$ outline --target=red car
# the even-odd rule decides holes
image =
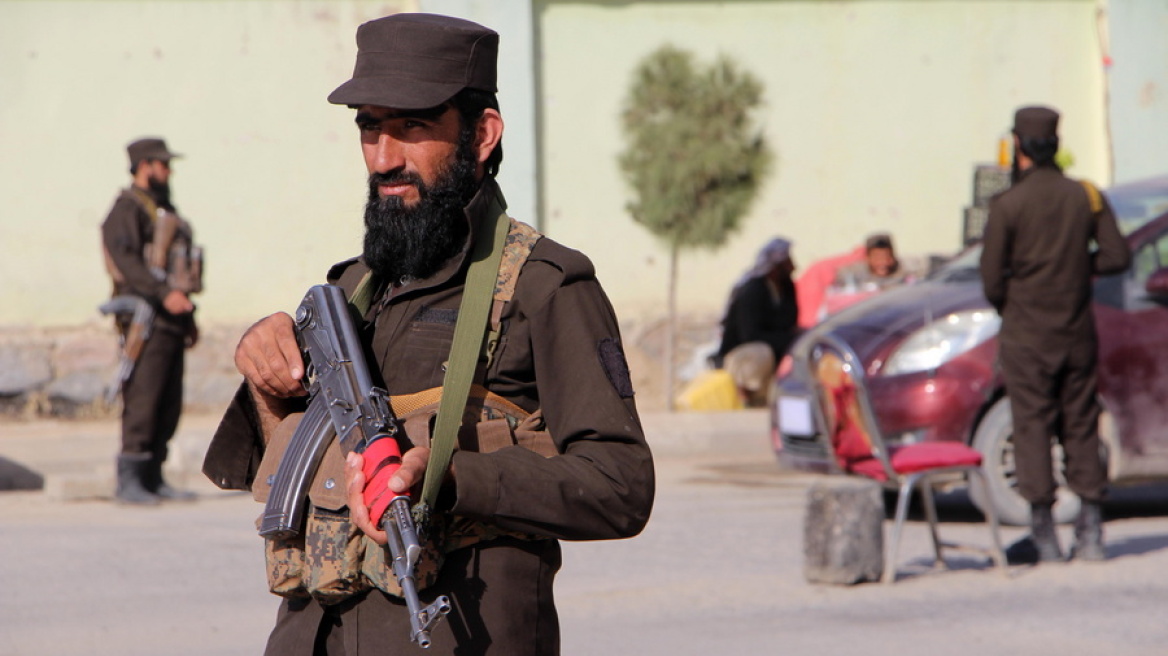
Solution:
[[[926,441],[961,441],[983,452],[989,489],[971,489],[973,501],[982,509],[992,503],[1004,523],[1026,525],[1030,506],[1016,493],[1010,408],[996,362],[999,316],[984,298],[978,267],[980,248],[966,250],[926,280],[888,291],[844,310],[809,330],[810,334],[831,333],[851,346],[866,368],[868,394],[882,434],[893,444]],[[1100,344],[1099,394],[1104,410],[1100,426],[1113,485],[1168,479],[1168,175],[1135,183],[1115,186],[1106,192],[1133,253],[1133,266],[1123,274],[1096,278],[1094,308]],[[771,397],[772,443],[781,463],[792,468],[829,471],[823,438],[811,407],[811,383],[786,358],[777,372]],[[1061,488],[1055,510],[1057,521],[1071,521],[1078,512],[1079,500],[1068,490]],[[787,358],[807,358],[805,337],[794,344]]]

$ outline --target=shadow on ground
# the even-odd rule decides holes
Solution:
[[[0,491],[39,490],[44,488],[44,478],[41,474],[7,458],[0,457]]]

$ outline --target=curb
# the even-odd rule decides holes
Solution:
[[[71,501],[112,498],[115,481],[113,461],[116,454],[120,428],[117,419],[84,422],[54,421],[7,423],[0,428],[0,481],[0,490],[42,490],[46,498],[55,501]],[[771,457],[767,410],[753,409],[727,412],[643,413],[641,419],[647,440],[655,458],[719,457]],[[188,488],[199,488],[204,480],[201,474],[202,459],[219,419],[218,415],[197,414],[184,417],[172,443],[166,467],[168,479]]]
[[[641,414],[641,418],[648,442],[655,456],[660,457],[769,455],[773,457],[770,445],[769,412],[765,409],[744,410],[720,412],[682,412],[676,413],[658,412]]]

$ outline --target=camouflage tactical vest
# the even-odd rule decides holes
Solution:
[[[136,187],[131,187],[121,191],[121,197],[132,200],[149,216],[153,226],[153,238],[143,246],[142,257],[155,279],[166,282],[170,288],[179,290],[188,295],[201,292],[203,287],[203,249],[193,242],[193,231],[189,223],[175,213],[162,208],[143,190]],[[125,282],[123,274],[116,266],[108,251],[103,247],[107,271],[115,283],[115,288]]]
[[[265,540],[269,588],[275,594],[291,598],[312,596],[326,605],[335,603],[374,587],[394,597],[402,593],[393,575],[388,550],[367,537],[349,521],[344,476],[344,457],[336,441],[328,447],[309,491],[311,506],[304,529],[294,538]],[[473,386],[466,406],[456,448],[475,452],[489,452],[510,446],[520,446],[550,458],[558,453],[539,412],[530,413],[479,385]],[[446,553],[504,535],[530,540],[530,536],[508,532],[482,522],[437,513],[415,573],[419,590],[435,582]],[[490,357],[504,306],[512,299],[519,272],[541,235],[529,226],[512,220],[497,278],[486,349]],[[391,397],[390,404],[414,445],[429,446],[431,428],[443,391],[439,387],[408,395]],[[286,418],[271,436],[253,486],[255,500],[266,503],[276,469],[302,415],[298,413]]]

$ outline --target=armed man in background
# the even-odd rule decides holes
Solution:
[[[117,500],[127,504],[154,505],[164,499],[185,501],[194,495],[166,484],[162,472],[170,441],[177,428],[183,401],[184,350],[194,345],[198,337],[191,294],[202,290],[201,249],[194,245],[190,225],[179,216],[170,198],[171,160],[177,157],[160,138],[142,138],[127,146],[132,184],[120,193],[101,228],[107,269],[113,280],[113,300],[102,309],[115,312],[123,346],[123,366],[114,385],[122,387],[122,446],[117,461]]]
[[[1100,409],[1096,395],[1097,338],[1091,305],[1093,275],[1123,272],[1132,258],[1107,199],[1090,183],[1066,178],[1054,160],[1059,147],[1057,111],[1044,107],[1024,107],[1016,111],[1014,122],[1015,185],[992,198],[980,264],[985,296],[1002,317],[999,359],[1011,404],[1019,494],[1031,504],[1031,538],[1039,561],[1060,561],[1063,557],[1051,514],[1056,492],[1052,458],[1052,438],[1058,439],[1065,455],[1067,484],[1082,500],[1082,510],[1076,522],[1072,556],[1085,560],[1104,560],[1101,505],[1107,486],[1107,471],[1101,457],[1098,424]]]
[[[445,654],[558,655],[559,629],[552,585],[562,559],[558,540],[612,539],[636,535],[648,520],[654,492],[654,465],[639,421],[616,319],[588,258],[509,218],[495,177],[502,158],[503,123],[496,97],[497,33],[473,22],[429,14],[397,14],[359,26],[354,76],[330,94],[328,101],[356,109],[357,134],[369,175],[363,255],[333,266],[326,279],[345,290],[371,363],[407,436],[399,471],[387,482],[391,493],[405,493],[423,481],[441,484],[417,573],[422,604],[448,597],[452,611],[432,632],[433,651]],[[296,540],[267,540],[269,587],[284,598],[268,643],[268,655],[401,654],[412,650],[410,614],[387,566],[385,535],[368,515],[362,456],[355,450],[346,457],[324,454],[309,493],[312,506]],[[306,368],[289,315],[277,312],[251,327],[236,349],[236,365],[246,378],[208,448],[204,471],[218,486],[268,497],[272,472],[303,403]],[[454,409],[456,436],[440,430],[452,371],[472,371],[475,383]],[[438,456],[450,437],[458,439],[450,465]],[[481,323],[474,319],[466,301],[484,300]],[[474,337],[470,351],[458,348],[465,333]]]

